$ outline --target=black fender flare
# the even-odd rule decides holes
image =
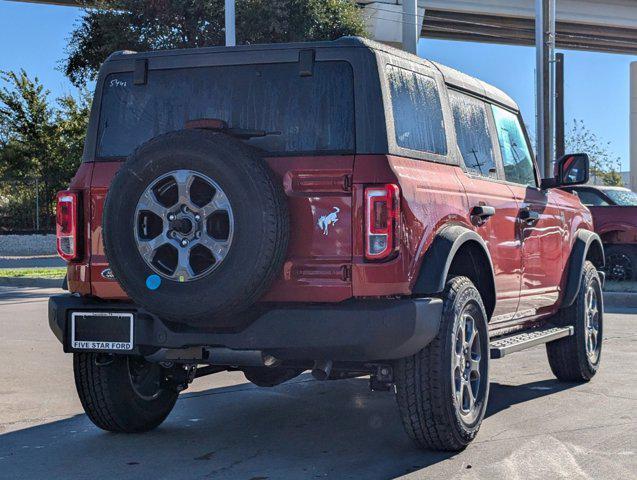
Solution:
[[[438,294],[444,291],[445,286],[449,271],[456,254],[462,246],[470,242],[476,244],[483,252],[488,260],[488,270],[487,277],[490,282],[489,288],[493,293],[492,303],[495,307],[495,280],[492,261],[486,242],[474,231],[460,225],[446,226],[438,232],[424,256],[412,293],[416,296]]]
[[[589,252],[593,253],[592,260],[598,270],[605,266],[605,261],[603,244],[599,235],[593,231],[582,229],[578,229],[575,234],[575,239],[573,247],[571,251],[567,265],[566,280],[561,308],[572,306],[579,292],[581,282],[581,278],[585,262],[589,256]]]

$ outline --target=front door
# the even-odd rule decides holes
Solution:
[[[520,207],[519,218],[520,237],[522,241],[523,269],[519,310],[519,315],[535,314],[541,308],[551,306],[557,302],[559,295],[559,288],[563,269],[562,246],[565,231],[564,227],[565,219],[560,209],[553,198],[551,191],[543,191],[533,187],[511,186]]]
[[[492,109],[497,133],[505,178],[518,204],[519,209],[517,217],[518,234],[522,247],[522,269],[520,299],[517,316],[524,317],[535,315],[540,309],[554,305],[559,298],[559,288],[563,267],[564,219],[552,192],[539,189],[537,171],[526,136],[518,115],[494,105]]]

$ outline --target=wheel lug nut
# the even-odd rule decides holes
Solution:
[[[175,215],[173,214],[169,214],[168,216],[168,220],[170,221],[174,221],[175,219]]]
[[[196,214],[194,218],[195,218],[196,221],[200,221],[201,218],[199,214]]]
[[[184,247],[188,245],[188,240],[186,239],[182,239],[181,244]]]

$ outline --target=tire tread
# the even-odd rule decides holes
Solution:
[[[449,398],[447,398],[444,386],[446,365],[442,362],[444,344],[447,340],[446,334],[454,320],[453,311],[455,299],[467,292],[467,288],[471,287],[484,313],[484,307],[477,291],[468,277],[456,277],[449,281],[444,292],[444,306],[439,333],[432,342],[413,356],[402,359],[397,363],[396,374],[397,400],[403,425],[407,433],[418,446],[423,448],[447,451],[457,451],[463,449],[476,436],[478,428],[465,435],[458,434],[460,425],[449,411]]]
[[[113,361],[121,364],[110,364],[103,366],[95,364],[96,354],[90,353],[74,353],[74,373],[76,389],[83,408],[90,420],[98,427],[104,430],[114,432],[141,432],[150,430],[160,425],[173,408],[177,398],[177,393],[164,391],[159,398],[145,403],[138,396],[135,400],[128,379],[122,377],[129,374],[122,366],[123,357]]]
[[[573,326],[575,330],[574,335],[562,338],[546,344],[547,355],[551,371],[559,380],[567,382],[588,382],[595,374],[597,369],[589,364],[585,350],[581,345],[583,332],[583,319],[579,318],[584,307],[586,288],[583,287],[595,279],[599,283],[599,277],[596,268],[590,261],[586,261],[582,275],[579,293],[574,303],[570,306],[562,309],[555,315],[554,322],[559,326]],[[603,298],[599,298],[600,314],[603,314]]]

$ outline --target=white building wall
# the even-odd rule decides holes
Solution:
[[[632,62],[630,68],[630,187],[632,190],[637,192],[637,62]]]
[[[402,1],[397,2],[381,1],[372,1],[358,2],[366,4],[363,13],[369,34],[372,39],[398,47],[402,46],[403,20],[403,12]],[[418,15],[419,34],[422,26],[425,9],[421,6],[422,2],[419,2]]]

